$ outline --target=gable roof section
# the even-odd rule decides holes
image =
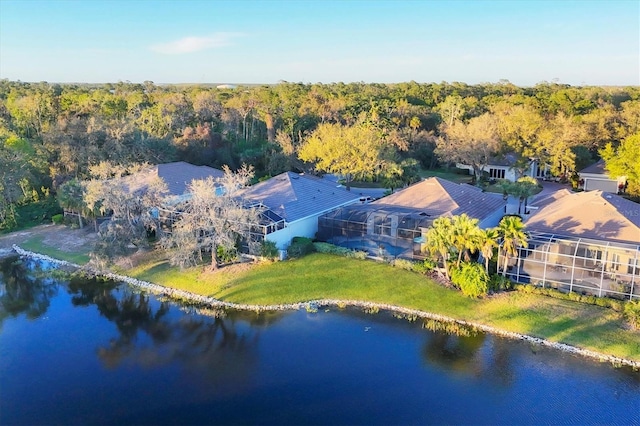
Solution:
[[[395,193],[374,202],[378,204],[391,205],[418,209],[432,216],[448,216],[466,214],[481,221],[505,206],[506,202],[499,194],[482,192],[475,188],[455,183],[436,177],[432,177],[408,187]]]
[[[154,172],[167,184],[170,194],[178,196],[185,194],[188,186],[192,180],[198,180],[205,179],[209,177],[220,178],[225,174],[221,170],[206,166],[198,166],[181,161],[176,162],[161,164],[153,167]]]
[[[261,203],[288,222],[293,222],[313,215],[322,213],[331,209],[358,201],[360,197],[338,186],[333,182],[312,176],[298,174],[290,172],[286,172],[240,191],[239,195],[247,200]]]
[[[525,222],[527,229],[531,231],[571,235],[594,239],[636,243],[640,242],[640,204],[635,203],[616,195],[597,190],[595,191],[583,192],[561,196],[545,205]]]

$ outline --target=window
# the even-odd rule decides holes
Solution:
[[[489,171],[490,178],[503,179],[505,178],[505,170],[503,169],[490,168]]]
[[[611,265],[610,269],[613,271],[619,271],[620,256],[619,253],[612,253],[611,256]]]
[[[374,233],[380,235],[384,235],[391,236],[391,217],[385,216],[374,216]]]
[[[636,275],[640,275],[640,259],[636,258],[629,259],[627,274],[631,274]]]

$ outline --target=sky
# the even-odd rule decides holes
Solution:
[[[640,85],[640,0],[604,1],[503,0],[499,1],[403,1],[324,1],[302,0],[276,1],[222,1],[80,0],[72,1],[0,0],[0,78],[25,81],[105,83],[118,81],[166,83],[193,83],[272,84],[282,80],[301,83],[363,82],[392,83],[414,81],[422,83],[459,82],[474,84],[507,80],[519,86],[531,86],[543,82],[556,82],[573,85]]]

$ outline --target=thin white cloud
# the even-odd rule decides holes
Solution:
[[[241,33],[225,32],[219,32],[208,36],[199,37],[193,36],[180,39],[171,42],[152,45],[150,48],[153,51],[164,54],[180,54],[191,53],[204,50],[231,45],[233,39],[245,35]]]

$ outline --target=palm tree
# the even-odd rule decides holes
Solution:
[[[503,270],[503,276],[506,275],[507,266],[510,256],[516,256],[518,247],[527,245],[528,237],[524,229],[524,225],[520,217],[516,216],[504,216],[498,226],[498,232],[502,240],[502,248],[505,260]]]
[[[490,228],[485,230],[481,230],[479,237],[479,242],[480,250],[484,259],[485,263],[485,270],[488,274],[489,265],[489,261],[493,258],[494,253],[493,249],[499,246],[498,242],[499,234],[498,228]]]
[[[518,214],[522,214],[521,213],[521,208],[524,201],[524,211],[522,213],[526,213],[528,198],[533,195],[537,191],[538,187],[538,183],[536,179],[528,176],[525,176],[517,180],[512,186],[513,194],[518,197],[519,203]]]
[[[84,199],[85,188],[80,181],[73,179],[61,185],[59,189],[58,188],[57,201],[62,208],[78,215],[79,227],[82,228],[83,224],[82,217],[87,209]]]
[[[448,280],[449,278],[448,264],[447,262],[452,244],[452,229],[453,227],[451,218],[445,217],[442,217],[435,219],[426,234],[426,248],[432,256],[436,256],[442,260],[445,270],[445,275]]]
[[[479,230],[478,226],[479,220],[471,218],[465,214],[457,216],[453,216],[452,221],[451,238],[453,247],[457,250],[458,256],[456,267],[460,268],[460,264],[464,252],[477,250],[477,235]]]

